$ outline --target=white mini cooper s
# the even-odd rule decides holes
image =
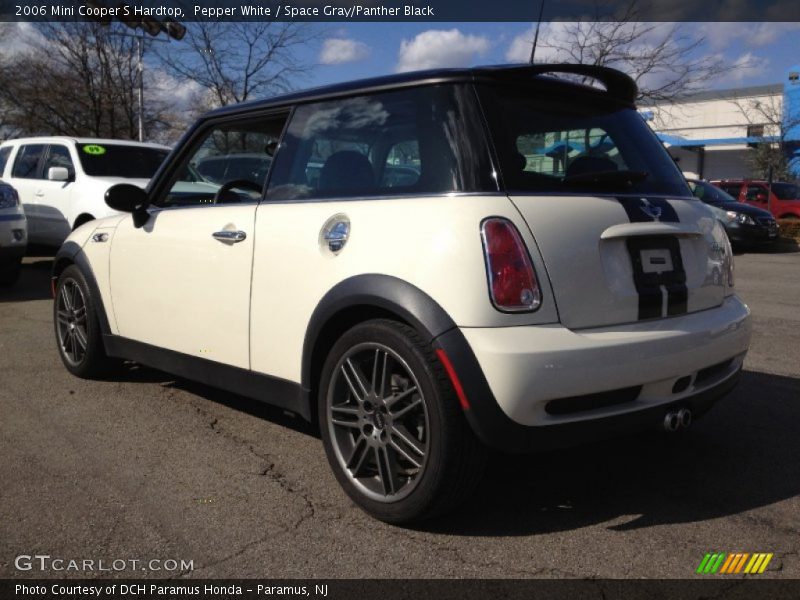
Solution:
[[[733,258],[723,227],[689,189],[678,168],[635,109],[636,84],[624,74],[608,68],[570,65],[538,65],[418,72],[337,85],[212,111],[192,126],[145,189],[120,183],[105,194],[110,207],[128,213],[91,222],[71,233],[54,262],[54,320],[58,350],[67,369],[81,378],[105,374],[115,360],[126,359],[273,404],[318,424],[333,474],[350,497],[369,514],[391,523],[410,522],[439,515],[465,498],[479,480],[488,448],[517,452],[562,446],[651,427],[682,429],[735,385],[751,336],[749,310],[733,292]],[[214,184],[196,175],[198,163],[262,155],[267,168]]]

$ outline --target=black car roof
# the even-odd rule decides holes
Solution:
[[[627,75],[615,69],[600,66],[569,64],[536,64],[532,65],[506,65],[453,69],[439,69],[402,73],[329,85],[291,93],[271,98],[222,107],[206,114],[204,118],[228,115],[256,110],[359,94],[441,83],[485,81],[516,83],[534,80],[564,85],[580,90],[603,94],[604,90],[552,77],[556,74],[569,74],[596,80],[604,85],[605,94],[632,106],[638,93],[637,84]]]

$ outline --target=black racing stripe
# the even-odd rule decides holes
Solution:
[[[667,316],[683,314],[688,311],[688,289],[686,285],[686,275],[677,238],[669,236],[648,236],[643,237],[628,238],[627,242],[628,249],[633,265],[635,288],[639,297],[638,318],[640,320],[666,316],[662,314],[662,285],[667,290]],[[657,222],[676,223],[680,222],[677,212],[673,206],[664,198],[620,196],[616,198],[625,211],[630,222]],[[668,249],[673,263],[673,271],[668,273],[645,273],[641,261],[641,253],[642,249]]]
[[[673,206],[665,198],[625,197],[620,196],[616,198],[622,206],[626,213],[630,222],[662,222],[675,223],[679,222],[679,218]]]
[[[630,237],[625,241],[632,261],[634,285],[638,295],[638,320],[657,318],[662,317],[662,302],[663,298],[659,274],[653,273],[645,273],[643,267],[641,259],[641,250],[649,248],[648,241],[653,239],[650,237]]]
[[[626,243],[632,262],[635,287],[639,296],[639,309],[638,316],[639,320],[683,314],[687,312],[688,300],[688,290],[686,286],[686,275],[682,260],[678,238],[671,236],[659,235],[657,236],[637,236],[627,238]],[[645,273],[641,258],[642,250],[669,250],[673,269],[668,272],[661,272]],[[667,315],[662,315],[662,285],[667,290]]]

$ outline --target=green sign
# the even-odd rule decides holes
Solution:
[[[96,145],[86,145],[82,148],[85,153],[92,155],[104,155],[106,152],[106,148],[102,146]]]

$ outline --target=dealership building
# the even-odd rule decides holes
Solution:
[[[800,179],[800,65],[787,71],[783,82],[776,84],[708,91],[687,95],[670,104],[642,105],[640,111],[684,172],[707,179],[742,178],[763,178],[766,174],[757,172],[752,159],[754,150],[759,144],[779,145],[783,131],[783,146],[793,172]]]

